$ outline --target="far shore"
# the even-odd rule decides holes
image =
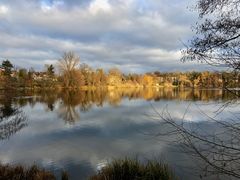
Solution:
[[[1,92],[2,91],[7,90],[15,90],[19,91],[30,90],[82,90],[86,91],[91,90],[113,90],[122,89],[120,90],[129,89],[147,89],[151,88],[158,89],[170,89],[189,90],[225,90],[227,89],[223,87],[222,88],[218,87],[217,88],[213,87],[205,88],[207,87],[201,88],[203,87],[182,87],[171,85],[173,86],[166,86],[160,85],[152,86],[134,85],[121,85],[117,86],[81,86],[78,88],[70,88],[72,87],[67,88],[58,86],[52,87],[19,87],[15,88],[15,87],[10,88],[6,88],[0,87]],[[240,89],[240,88],[227,88],[229,90],[234,90],[239,91]]]

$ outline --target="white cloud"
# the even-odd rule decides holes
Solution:
[[[95,0],[90,4],[89,9],[90,13],[95,15],[96,14],[100,12],[108,13],[111,12],[111,6],[108,1],[109,0]]]
[[[6,14],[9,10],[10,9],[6,6],[2,5],[0,5],[0,16],[2,14]]]
[[[157,1],[153,0],[149,1],[125,0],[103,0],[81,1],[81,5],[78,1],[73,0],[69,1],[59,0],[55,0],[50,3],[39,3],[39,1],[31,1],[23,0],[21,4],[16,1],[6,1],[1,7],[11,7],[11,13],[1,18],[0,25],[0,35],[1,39],[0,50],[0,60],[8,58],[18,65],[34,66],[35,68],[40,69],[43,62],[49,62],[60,57],[64,51],[72,50],[77,52],[84,62],[95,67],[101,66],[107,69],[111,66],[117,66],[127,72],[133,69],[139,72],[145,72],[151,70],[171,70],[171,67],[177,67],[185,70],[186,64],[182,65],[179,60],[181,56],[179,50],[182,46],[180,39],[190,38],[192,34],[190,30],[191,21],[193,21],[192,14],[186,13],[188,10],[182,1],[180,6],[173,5],[165,0]],[[190,0],[184,0],[185,3]],[[168,9],[170,7],[175,9]]]

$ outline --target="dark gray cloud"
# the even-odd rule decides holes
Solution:
[[[168,71],[181,70],[192,70],[197,68],[191,63],[182,64],[179,60],[181,56],[180,50],[183,46],[180,40],[185,41],[192,37],[191,26],[197,19],[197,14],[188,10],[187,7],[193,5],[194,1],[186,0],[181,1],[153,0],[79,0],[23,0],[19,1],[15,0],[10,1],[4,0],[0,2],[0,35],[1,39],[0,48],[0,59],[8,58],[13,61],[16,65],[36,68],[41,69],[45,63],[54,63],[59,59],[64,51],[72,50],[79,54],[83,62],[95,67],[109,68],[115,66],[127,72],[137,71],[138,72],[144,72],[154,70]]]

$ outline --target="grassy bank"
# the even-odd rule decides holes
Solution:
[[[57,179],[55,175],[51,172],[44,169],[37,167],[39,166],[34,165],[28,168],[21,165],[9,166],[11,165],[0,165],[0,180],[55,180]],[[62,171],[61,180],[69,180],[68,173],[64,171]]]
[[[99,171],[96,174],[89,178],[89,180],[173,180],[177,179],[171,169],[165,164],[155,161],[150,161],[144,164],[139,162],[138,160],[128,159],[127,158],[123,160],[116,160],[108,164]],[[3,180],[57,180],[56,176],[51,172],[40,168],[34,165],[34,166],[27,168],[20,165],[15,166],[5,165],[0,165],[0,179]],[[62,172],[61,180],[66,180],[71,179],[66,172]],[[80,173],[79,178],[82,177]]]
[[[0,179],[3,180],[54,180],[56,179],[54,175],[50,172],[47,171],[43,169],[41,169],[36,166],[35,165],[29,168],[25,168],[25,167],[19,165],[17,166],[4,165],[0,165]]]
[[[95,175],[91,177],[90,176],[90,180],[173,180],[177,179],[171,169],[165,164],[155,161],[149,161],[145,164],[141,163],[138,160],[128,159],[127,158],[123,160],[116,160],[111,163],[108,164],[103,168]]]

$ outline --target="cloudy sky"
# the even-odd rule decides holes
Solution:
[[[180,49],[184,48],[181,41],[185,42],[192,37],[191,27],[197,20],[197,14],[187,8],[194,5],[194,0],[104,0],[0,0],[0,60],[9,59],[19,67],[33,67],[39,70],[43,69],[44,64],[55,63],[60,58],[64,51],[75,51],[80,57],[82,63],[86,63],[95,68],[103,68],[107,70],[111,67],[117,67],[126,72],[145,72],[158,70],[165,71],[201,70],[207,67],[194,63],[181,63],[179,60],[181,56]]]

